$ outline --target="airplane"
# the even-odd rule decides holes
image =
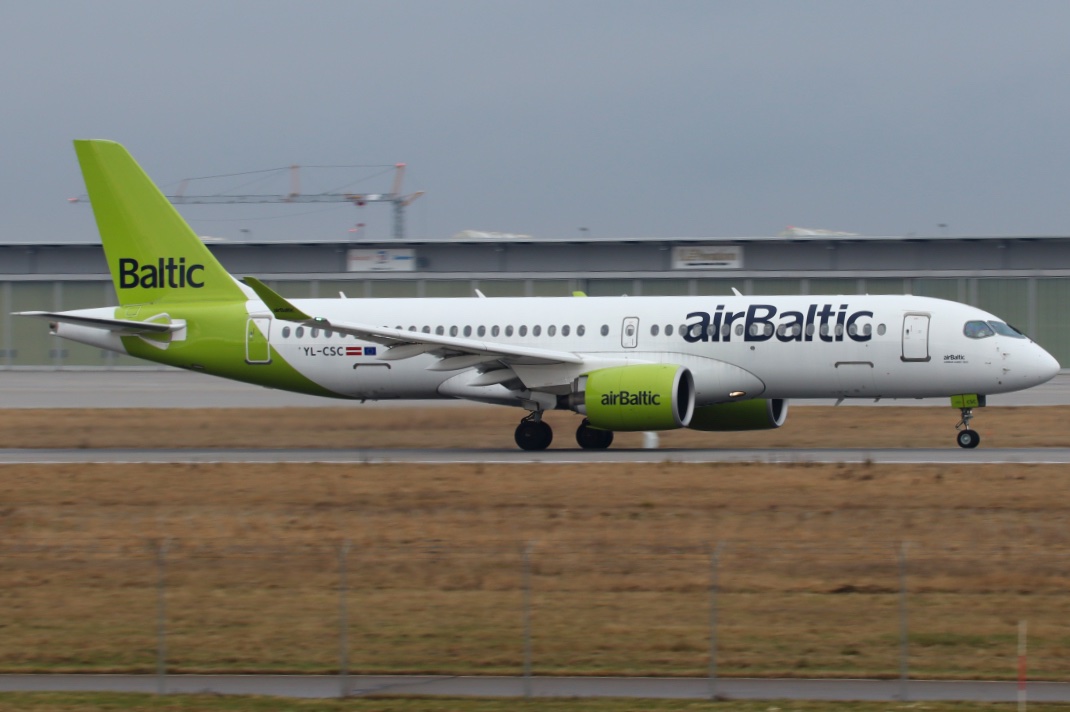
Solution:
[[[542,415],[549,410],[569,410],[583,416],[575,436],[583,449],[609,448],[615,432],[685,428],[715,432],[778,428],[785,423],[790,399],[904,399],[947,397],[961,413],[955,442],[972,449],[981,441],[970,421],[989,395],[1025,389],[1049,381],[1061,365],[1039,345],[993,314],[956,302],[908,295],[780,296],[734,296],[493,298],[333,299],[286,299],[251,275],[239,280],[227,272],[122,145],[101,139],[74,142],[118,298],[118,306],[58,312],[34,311],[17,314],[47,319],[55,336],[163,364],[283,390],[343,399],[458,399],[519,407],[527,412],[514,431],[519,448],[538,451],[550,446],[554,434]]]

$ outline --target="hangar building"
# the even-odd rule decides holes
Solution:
[[[913,294],[963,301],[997,314],[1028,334],[1070,368],[1070,323],[1065,316],[1070,299],[1070,236],[971,236],[887,237],[818,235],[788,237],[686,238],[617,238],[423,239],[346,242],[211,242],[207,245],[232,274],[257,276],[287,297],[330,297],[342,292],[349,298],[394,297],[473,297],[477,288],[487,296],[564,296],[580,290],[591,296],[630,295],[730,295],[734,287],[744,294]],[[14,311],[70,309],[117,304],[101,246],[87,243],[0,243],[0,368],[117,368],[145,363],[51,337],[43,321],[11,316]]]

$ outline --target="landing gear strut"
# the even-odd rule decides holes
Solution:
[[[598,429],[591,427],[589,419],[585,418],[581,423],[576,432],[576,439],[581,448],[586,449],[606,449],[612,444],[614,435],[612,431]]]
[[[969,424],[973,417],[973,409],[968,407],[962,407],[960,410],[962,414],[962,418],[956,426],[956,430],[960,430],[955,438],[959,446],[963,448],[970,449],[976,448],[980,442],[981,438],[978,432],[970,429]]]
[[[552,428],[546,423],[542,421],[542,411],[534,411],[524,418],[517,427],[515,433],[515,441],[520,448],[529,451],[544,450],[549,446],[553,438]]]

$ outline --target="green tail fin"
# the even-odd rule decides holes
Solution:
[[[89,195],[120,305],[138,304],[163,301],[223,301],[246,300],[245,294],[167,199],[124,148],[118,143],[99,140],[76,140],[74,144]]]

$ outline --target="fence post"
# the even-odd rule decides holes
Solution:
[[[166,695],[167,631],[166,626],[166,557],[170,542],[166,539],[157,541],[156,554],[157,591],[157,619],[156,624],[157,632],[157,694]]]
[[[709,699],[716,700],[718,695],[717,690],[717,660],[718,586],[719,562],[723,544],[720,541],[710,554],[709,558],[710,568],[710,642],[708,679],[709,683]]]
[[[339,671],[340,697],[345,698],[349,693],[348,675],[349,659],[348,628],[348,594],[347,571],[347,558],[351,544],[349,539],[345,539],[338,548],[339,608]]]
[[[907,546],[906,542],[901,542],[897,551],[899,586],[900,651],[900,700],[906,702],[909,698],[908,688],[909,670],[909,628],[907,598],[906,557]]]
[[[1026,675],[1027,675],[1027,620],[1020,620],[1018,628],[1018,675],[1017,698],[1017,706],[1018,712],[1025,712],[1027,703]]]
[[[522,556],[523,621],[523,658],[524,698],[532,698],[532,587],[531,556],[533,548],[533,543],[529,542],[524,545]]]

